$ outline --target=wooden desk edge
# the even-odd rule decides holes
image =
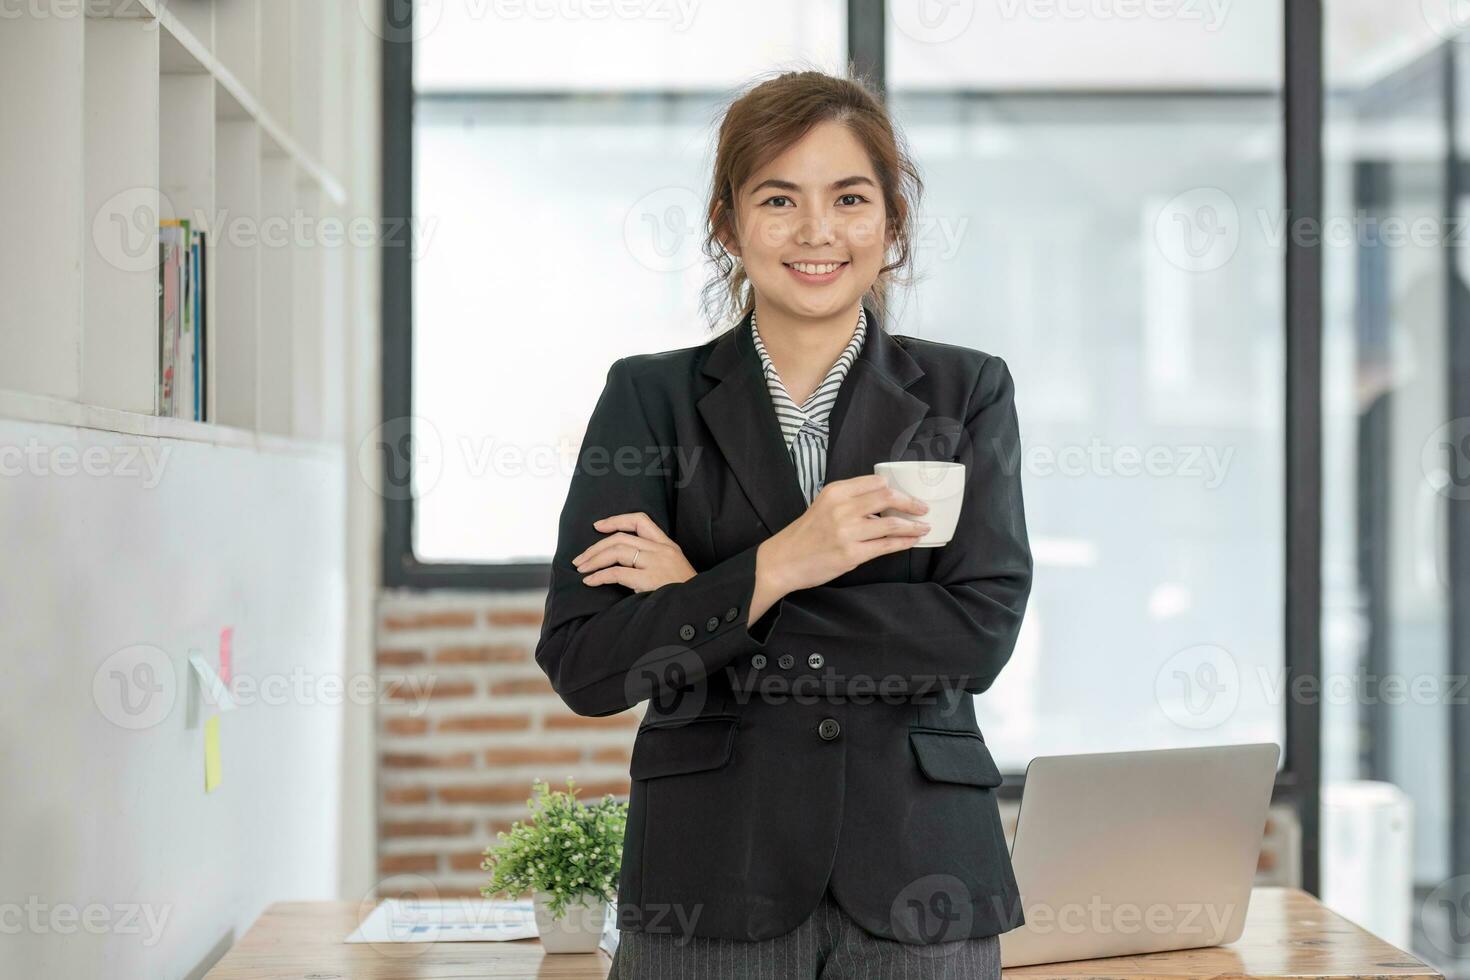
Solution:
[[[1203,976],[1221,980],[1267,977],[1277,980],[1358,980],[1387,977],[1409,980],[1446,980],[1432,967],[1323,905],[1318,899],[1298,889],[1265,886],[1253,889],[1246,930],[1235,944],[1005,969],[1006,978],[1090,978],[1094,980],[1191,980]],[[592,954],[544,954],[537,939],[486,943],[347,944],[342,941],[372,909],[372,903],[287,901],[271,903],[241,938],[206,975],[206,980],[242,980],[259,977],[269,967],[297,973],[340,971],[358,980],[415,977],[427,980],[465,976],[463,967],[492,958],[511,969],[496,969],[495,976],[511,980],[519,976],[544,980],[605,980],[612,959],[602,949]],[[1303,929],[1314,928],[1310,946],[1294,939],[1256,935],[1284,919]],[[1268,973],[1243,971],[1243,958],[1258,962],[1279,959],[1284,969]],[[1342,941],[1321,947],[1318,933],[1338,936]],[[1354,963],[1334,963],[1351,954],[1361,954]],[[1315,959],[1322,961],[1323,970],[1303,965]]]

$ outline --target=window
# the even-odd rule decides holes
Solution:
[[[1031,755],[1284,739],[1283,670],[1283,243],[1276,237],[1283,205],[1280,4],[1230,8],[1216,24],[1205,5],[1160,5],[1113,17],[1110,5],[1040,5],[1027,16],[1006,17],[1006,5],[978,5],[974,21],[950,38],[943,22],[896,22],[889,34],[890,101],[927,177],[921,283],[901,314],[905,332],[999,353],[1013,369],[1023,438],[1023,480],[1036,574],[1020,649],[982,702],[984,719],[1009,735],[996,752],[1003,769],[1022,770]]]
[[[717,114],[739,84],[759,72],[796,63],[840,72],[846,57],[843,4],[828,0],[796,4],[768,0],[737,5],[649,5],[588,20],[563,5],[554,17],[495,17],[500,5],[445,3],[433,23],[414,27],[413,212],[418,230],[413,264],[412,411],[416,458],[412,550],[416,562],[524,569],[549,562],[578,444],[612,361],[627,354],[697,345],[710,338],[696,303],[706,275],[700,232]]]

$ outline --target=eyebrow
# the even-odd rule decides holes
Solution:
[[[768,187],[788,191],[797,191],[801,189],[799,185],[790,181],[774,178],[770,178],[762,182],[752,189],[751,195],[757,194],[763,189]],[[866,185],[876,188],[876,184],[869,178],[859,175],[854,175],[837,180],[830,185],[830,189],[834,190],[857,185]]]

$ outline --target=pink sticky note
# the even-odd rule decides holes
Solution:
[[[226,686],[232,685],[232,646],[233,626],[223,627],[220,636],[219,669],[219,677]]]

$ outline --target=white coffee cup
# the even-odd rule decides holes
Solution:
[[[875,465],[875,473],[883,477],[889,486],[926,502],[930,506],[927,513],[919,515],[890,508],[882,511],[880,516],[896,516],[928,522],[932,527],[912,547],[938,547],[949,543],[956,528],[964,497],[965,464],[949,461],[910,460],[881,462]]]

